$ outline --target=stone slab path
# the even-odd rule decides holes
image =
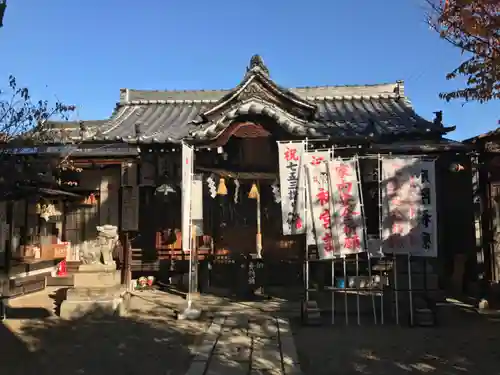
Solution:
[[[207,331],[201,344],[194,349],[195,355],[190,367],[185,375],[235,375],[242,374],[261,375],[302,374],[289,322],[287,319],[274,317],[269,315],[254,315],[232,312],[230,313],[216,315]]]

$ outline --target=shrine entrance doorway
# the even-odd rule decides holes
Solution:
[[[279,179],[278,170],[277,139],[268,132],[266,136],[252,137],[239,137],[234,134],[222,147],[224,160],[218,162],[217,168],[210,169],[216,173],[218,195],[213,200],[212,205],[217,206],[212,220],[214,245],[214,257],[211,265],[210,282],[212,286],[223,289],[228,287],[239,294],[246,294],[261,287],[265,294],[279,294],[291,290],[302,291],[303,286],[302,273],[305,236],[283,236],[281,207],[276,186]]]

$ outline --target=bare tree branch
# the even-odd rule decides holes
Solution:
[[[12,149],[17,148],[23,149],[42,145],[46,140],[50,139],[51,133],[47,126],[49,119],[54,116],[67,120],[67,115],[74,110],[74,106],[65,105],[58,101],[51,106],[48,101],[33,101],[27,87],[19,87],[14,77],[10,75],[7,90],[0,91],[0,144],[4,146],[0,150],[0,195],[10,191],[20,184],[36,185],[40,183],[55,183],[60,169],[71,169],[70,163],[66,160],[55,160],[36,154],[20,156]]]

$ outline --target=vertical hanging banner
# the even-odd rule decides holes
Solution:
[[[382,182],[380,187],[382,200],[382,241],[383,251],[387,253],[402,253],[416,256],[437,257],[437,225],[436,216],[435,161],[428,161],[413,157],[398,158],[384,157],[382,161]]]
[[[307,178],[308,193],[311,222],[315,241],[318,251],[318,255],[320,259],[332,259],[335,255],[335,251],[331,223],[331,205],[329,184],[328,171],[328,163],[321,161],[314,165],[308,164],[305,167]]]
[[[183,143],[182,146],[182,191],[181,204],[182,210],[181,214],[182,220],[182,249],[185,253],[191,249],[191,199],[191,195],[193,184],[193,171],[194,153],[193,148]]]
[[[308,168],[308,172],[304,172],[306,177],[303,181],[307,182],[307,186],[311,186],[311,181],[309,181],[309,175],[313,175],[315,179],[323,184],[322,188],[329,192],[328,181],[326,177],[326,165],[325,163],[331,160],[331,150],[319,150],[321,151],[309,152],[305,152],[303,158],[303,163],[306,168]],[[307,208],[307,215],[305,219],[306,237],[306,241],[307,245],[317,245],[321,241],[316,238],[313,220],[313,208],[310,203],[315,199],[315,195],[311,195],[308,188],[308,192],[305,204]],[[323,173],[322,177],[320,180],[321,174]],[[317,206],[315,210],[319,210]]]
[[[282,213],[282,225],[283,235],[302,234],[305,232],[304,215],[305,204],[304,193],[304,189],[300,187],[306,184],[300,184],[300,179],[304,179],[302,166],[305,144],[302,140],[301,142],[296,142],[278,143],[280,188]]]
[[[353,254],[366,251],[366,242],[364,236],[365,230],[364,225],[365,225],[361,203],[359,187],[358,162],[356,158],[346,160],[338,159],[330,161],[328,171],[329,171],[331,187],[331,206],[333,207],[332,220],[335,253],[342,255]]]

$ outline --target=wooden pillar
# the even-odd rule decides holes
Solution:
[[[6,221],[8,225],[8,233],[7,240],[5,246],[6,246],[5,257],[5,272],[8,274],[10,271],[10,267],[12,255],[12,240],[14,233],[14,224],[13,215],[14,201],[8,201],[7,206]]]

